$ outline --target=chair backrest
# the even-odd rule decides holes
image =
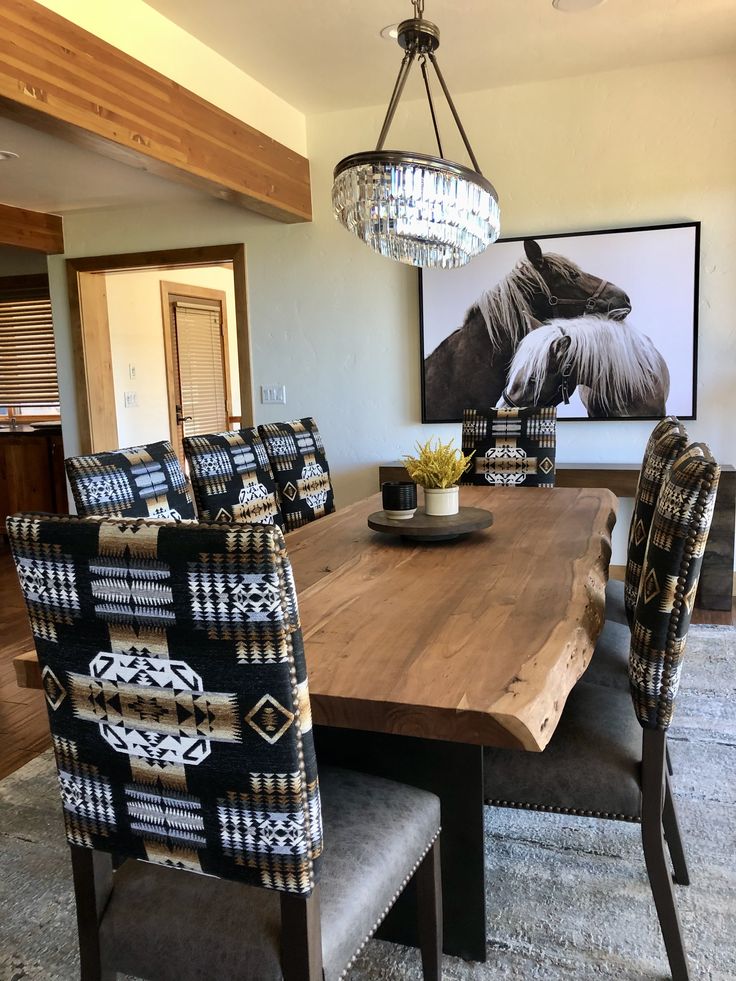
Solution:
[[[183,439],[184,451],[189,464],[191,481],[200,520],[278,524],[284,525],[278,501],[278,491],[265,447],[256,428],[187,437]]]
[[[90,455],[66,458],[65,464],[77,511],[80,516],[145,517],[156,519],[187,519],[195,517],[194,507],[187,480],[171,445],[167,440],[151,444]]]
[[[697,443],[691,445],[672,465],[663,480],[650,529],[632,631],[632,640],[629,661],[629,679],[634,706],[641,725],[649,729],[666,730],[669,726],[678,689],[688,630],[696,595],[703,556],[713,513],[720,471],[707,446]]]
[[[555,482],[556,407],[530,407],[526,408],[490,408],[486,410],[466,409],[464,413],[462,435],[462,448],[465,455],[474,452],[472,463],[461,481],[467,484],[502,486],[553,487]]]
[[[626,613],[630,626],[633,621],[646,546],[658,496],[665,476],[675,459],[683,453],[688,443],[688,433],[675,416],[668,416],[658,422],[650,435],[646,447],[638,480],[628,538],[627,562],[624,586],[624,598]]]
[[[7,527],[41,665],[69,843],[291,893],[310,894],[314,888],[321,849],[321,815],[305,663],[294,584],[281,530],[271,525],[181,523],[21,514],[8,518]]]
[[[309,417],[289,422],[281,422],[257,426],[264,443],[280,493],[280,504],[287,532],[335,511],[334,498],[328,465],[321,436],[314,419]]]

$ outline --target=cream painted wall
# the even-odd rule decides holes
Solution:
[[[135,58],[302,155],[306,157],[306,119],[302,113],[210,48],[140,0],[124,0],[123,4],[108,0],[39,0],[43,5]]]
[[[0,276],[32,275],[47,273],[47,266],[46,255],[26,249],[0,245]]]
[[[736,353],[733,312],[736,307],[736,76],[736,59],[712,58],[482,92],[456,98],[480,163],[501,192],[505,235],[640,225],[688,219],[702,220],[699,419],[688,425],[693,437],[708,440],[719,459],[735,463]],[[288,405],[256,408],[257,422],[314,414],[323,432],[341,506],[376,489],[378,461],[394,459],[433,432],[459,437],[459,426],[420,426],[417,272],[376,256],[337,225],[329,208],[333,164],[348,152],[372,146],[385,108],[377,108],[310,117],[308,131],[314,202],[314,222],[286,227],[217,202],[165,208],[70,214],[65,219],[65,236],[71,256],[237,241],[247,244],[249,301],[255,384],[286,383]],[[650,425],[635,422],[561,423],[557,450],[561,461],[624,462],[640,460]],[[50,258],[57,321],[66,428],[75,427],[62,258]],[[426,106],[401,106],[390,143],[430,149]],[[626,517],[622,512],[613,560],[622,563]],[[65,437],[71,451],[76,431]]]
[[[240,395],[238,385],[238,352],[235,317],[234,279],[232,269],[199,266],[174,269],[163,272],[156,270],[139,270],[110,274],[105,277],[106,284],[119,446],[129,446],[171,438],[169,419],[160,285],[161,281],[180,283],[187,286],[199,286],[225,291],[233,415],[240,415]],[[124,392],[135,392],[138,403],[135,407],[125,408]],[[135,379],[130,378],[129,365],[135,365]]]

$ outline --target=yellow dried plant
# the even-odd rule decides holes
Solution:
[[[456,485],[470,464],[472,454],[466,457],[460,449],[454,446],[454,439],[445,444],[437,437],[435,446],[433,437],[423,444],[417,442],[416,447],[417,456],[404,455],[403,461],[411,479],[424,488],[447,488]]]

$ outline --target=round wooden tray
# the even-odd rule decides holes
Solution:
[[[458,514],[447,516],[431,516],[418,509],[411,519],[390,519],[383,510],[372,513],[367,520],[369,527],[375,531],[404,537],[421,542],[439,542],[455,539],[463,535],[490,527],[494,520],[491,512],[484,509],[471,507],[460,507]]]

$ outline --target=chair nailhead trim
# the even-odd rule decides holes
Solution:
[[[380,925],[417,870],[420,865],[439,837],[441,831],[440,827],[430,842],[392,897],[388,904],[372,927],[369,933],[360,945],[340,975],[338,981],[342,981]]]
[[[570,808],[494,799],[487,799],[483,802],[488,806],[501,807],[550,813],[556,813],[574,816],[589,817],[622,821],[632,823],[640,823],[642,818],[618,813]]]
[[[684,588],[692,561],[694,557],[697,534],[691,527],[686,539],[686,543],[676,586],[671,619],[668,628],[664,658],[662,682],[668,683],[680,659],[675,656],[673,651],[682,622],[684,609]],[[714,467],[711,466],[709,478],[703,481],[694,510],[699,524],[702,523],[707,499],[713,485]],[[661,704],[661,697],[657,709],[657,722],[655,728],[666,732],[670,728],[672,706],[667,707]]]

